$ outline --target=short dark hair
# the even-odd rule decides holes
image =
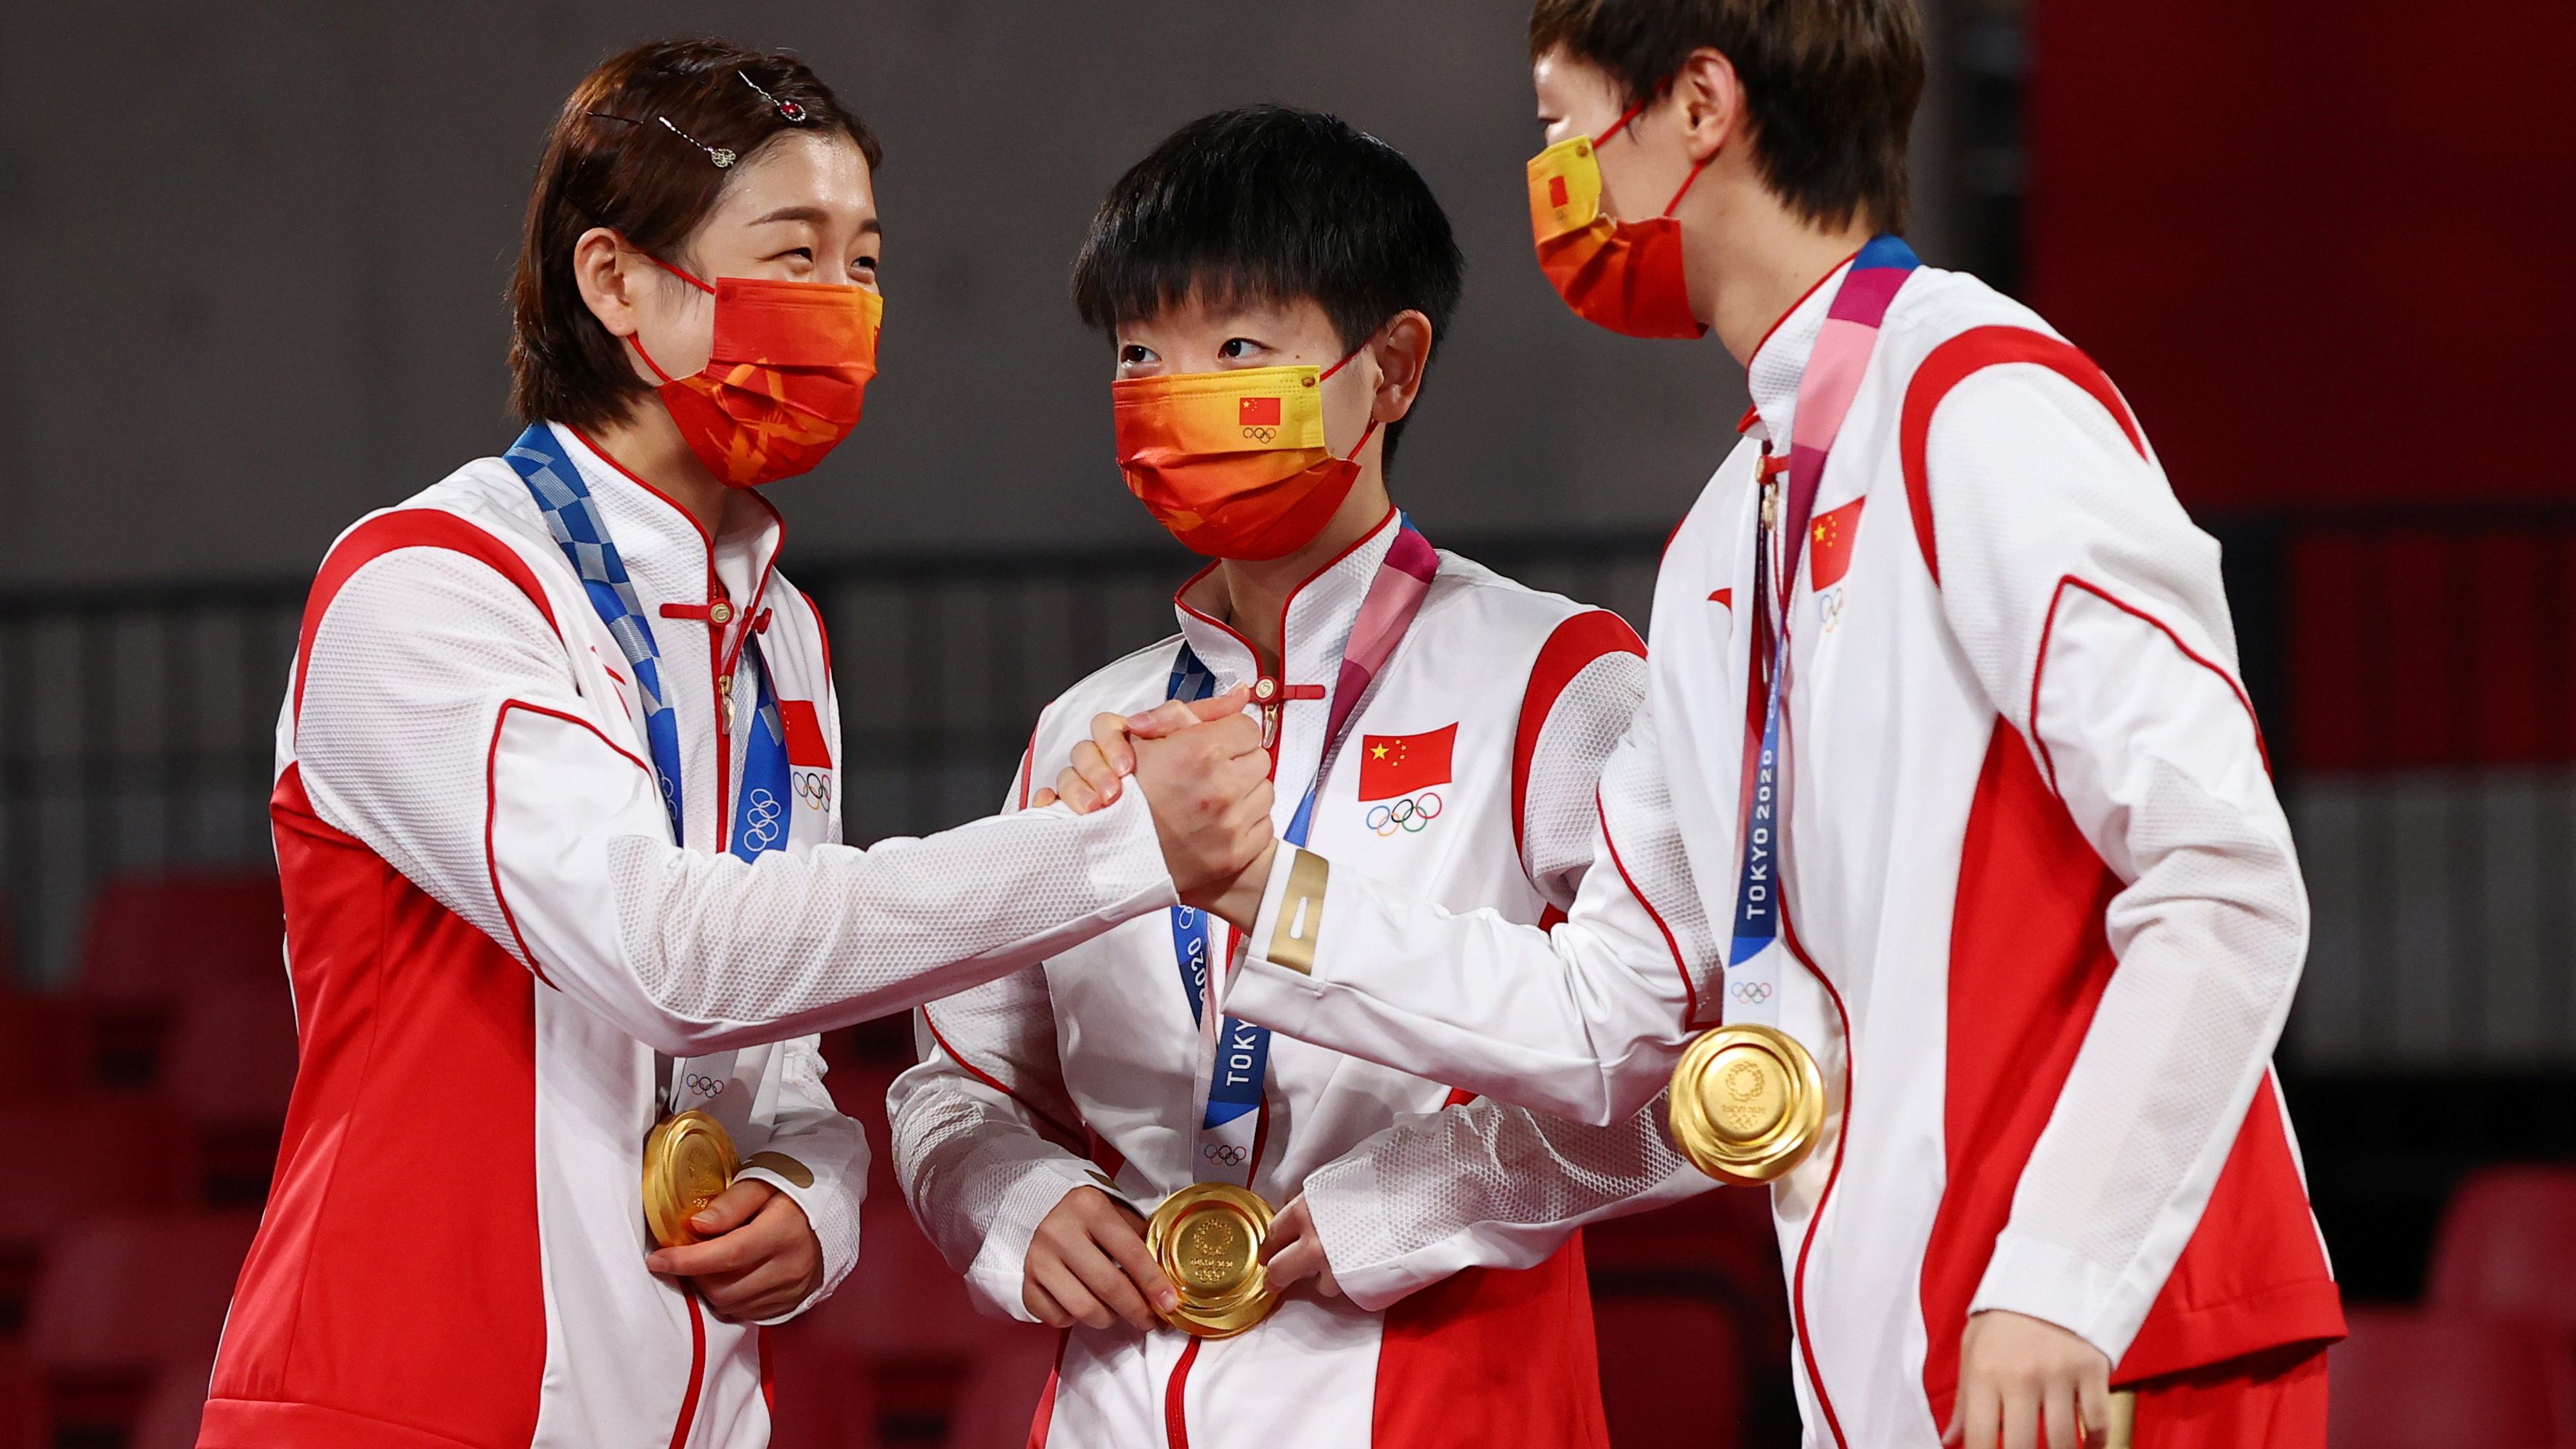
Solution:
[[[512,285],[511,407],[523,422],[555,421],[589,428],[617,421],[650,386],[636,376],[619,343],[592,316],[573,279],[572,254],[580,235],[594,227],[608,227],[647,254],[669,261],[714,208],[733,169],[714,165],[710,148],[747,158],[778,132],[793,130],[841,132],[859,145],[873,172],[883,152],[871,130],[804,64],[786,52],[762,53],[712,38],[694,37],[645,42],[603,61],[573,91],[553,125],[537,172]],[[781,113],[787,106],[801,111],[801,123]]]
[[[1462,294],[1464,259],[1443,209],[1413,166],[1396,149],[1328,114],[1269,104],[1218,112],[1183,125],[1120,178],[1104,200],[1071,271],[1072,296],[1084,323],[1105,333],[1187,302],[1277,304],[1312,298],[1327,314],[1345,351],[1358,348],[1397,313],[1414,309],[1429,319],[1435,355]],[[1385,457],[1392,460],[1403,421],[1386,429]]]
[[[1753,154],[1763,180],[1792,210],[1811,222],[1840,228],[1859,216],[1883,231],[1903,232],[1908,212],[1907,136],[1925,76],[1922,20],[1914,0],[1536,0],[1528,39],[1533,60],[1556,50],[1607,71],[1633,105],[1665,94],[1692,51],[1709,46],[1727,57],[1742,83],[1751,120]]]

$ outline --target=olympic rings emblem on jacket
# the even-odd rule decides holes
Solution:
[[[1437,792],[1425,791],[1419,795],[1372,807],[1365,817],[1365,826],[1381,837],[1391,837],[1400,830],[1409,833],[1418,833],[1442,812],[1443,802]]]
[[[794,794],[812,809],[828,809],[832,796],[832,779],[827,772],[814,770],[796,771],[794,778]]]
[[[783,803],[764,787],[755,787],[746,814],[745,835],[757,849],[766,850],[784,834]]]
[[[1202,1146],[1203,1155],[1223,1166],[1241,1166],[1248,1158],[1248,1150],[1238,1145],[1220,1143],[1207,1143]]]

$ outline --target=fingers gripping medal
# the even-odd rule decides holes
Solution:
[[[1147,1226],[1146,1242],[1149,1253],[1173,1283],[1181,1301],[1164,1316],[1173,1326],[1198,1337],[1221,1338],[1241,1333],[1263,1319],[1278,1301],[1268,1285],[1259,1253],[1273,1216],[1269,1205],[1257,1194],[1226,1182],[1202,1181],[1173,1194],[1154,1213]]]
[[[669,1062],[668,1115],[649,1133],[643,1150],[642,1197],[648,1227],[661,1247],[674,1247],[700,1241],[689,1220],[727,1190],[742,1168],[734,1131],[748,1129],[748,1085],[736,1077],[737,1054],[727,1052]]]
[[[1829,451],[1868,365],[1885,311],[1917,262],[1901,241],[1882,235],[1859,251],[1837,290],[1799,386],[1790,458],[1775,461],[1766,442],[1759,474],[1747,715],[1761,719],[1759,735],[1748,729],[1739,803],[1740,870],[1737,906],[1722,987],[1722,1025],[1699,1036],[1685,1051],[1671,1082],[1669,1114],[1674,1142],[1704,1173],[1738,1185],[1768,1182],[1790,1171],[1811,1152],[1824,1131],[1827,1098],[1822,1074],[1808,1048],[1779,1028],[1784,937],[1779,863],[1784,823],[1783,710],[1792,658],[1788,645],[1796,607],[1799,563]]]
[[[648,1225],[660,1247],[676,1247],[700,1241],[688,1222],[729,1188],[741,1165],[735,1144],[723,1125],[707,1112],[693,1109],[666,1118],[648,1135],[643,1154],[642,1197]]]

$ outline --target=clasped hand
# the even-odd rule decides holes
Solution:
[[[1256,722],[1245,713],[1250,690],[1240,688],[1202,701],[1170,701],[1135,716],[1104,713],[1094,719],[1091,738],[1078,744],[1053,788],[1036,791],[1033,807],[1061,802],[1079,814],[1114,804],[1130,775],[1142,786],[1180,900],[1245,926],[1257,909],[1274,848],[1270,759]]]
[[[653,1273],[692,1280],[701,1299],[725,1322],[763,1322],[793,1311],[821,1286],[824,1271],[820,1244],[801,1206],[766,1180],[751,1177],[735,1183],[689,1220],[700,1242],[656,1250],[646,1262]]]

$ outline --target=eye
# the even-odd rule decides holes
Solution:
[[[1159,360],[1157,356],[1151,349],[1138,344],[1124,344],[1120,349],[1119,360],[1121,367],[1146,365]]]
[[[778,253],[779,257],[793,257],[801,259],[810,264],[813,259],[813,253],[811,247],[797,247]]]
[[[863,255],[854,259],[850,267],[854,274],[872,277],[876,274],[879,266],[878,258],[872,256]]]
[[[1263,345],[1254,340],[1241,337],[1230,338],[1219,347],[1217,356],[1225,360],[1240,360],[1248,357],[1261,350]]]

